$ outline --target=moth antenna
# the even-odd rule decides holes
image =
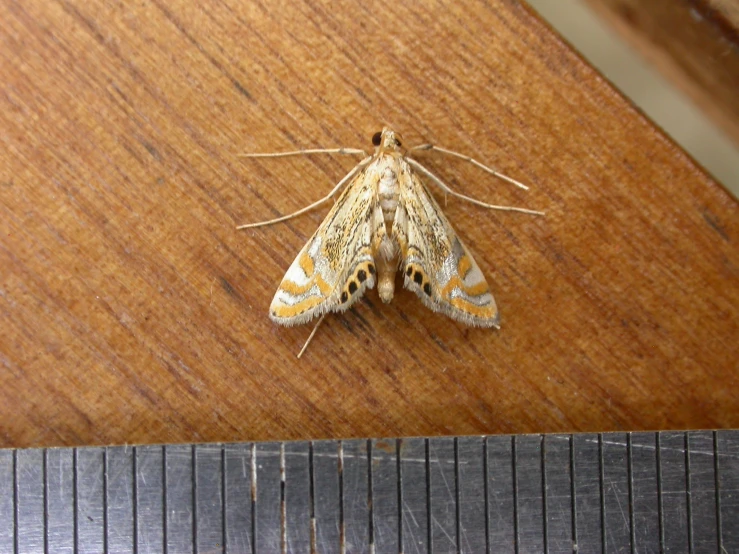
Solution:
[[[326,315],[325,312],[320,318],[316,324],[313,329],[297,356],[298,360],[300,358],[307,348],[312,339],[316,333],[319,327]]]
[[[309,205],[290,214],[273,219],[259,222],[240,225],[235,228],[239,229],[246,229],[264,226],[288,220],[303,214],[319,206],[330,199],[344,184],[355,176],[372,158],[367,157],[358,164],[323,198]]]
[[[431,144],[423,144],[412,148],[408,151],[423,150],[432,150],[446,154],[455,157],[459,158],[471,163],[486,172],[494,176],[525,190],[529,190],[529,187],[516,180],[511,178],[480,162],[466,155]]]
[[[363,149],[345,148],[341,148],[321,149],[308,149],[282,152],[262,153],[243,153],[237,154],[237,157],[246,158],[272,158],[294,156],[300,155],[323,154],[361,155],[367,158],[367,154]]]
[[[488,204],[457,192],[453,190],[436,176],[415,160],[411,158],[405,158],[409,164],[430,179],[446,193],[485,208],[503,211],[512,211],[536,215],[545,215],[544,212],[517,207]]]

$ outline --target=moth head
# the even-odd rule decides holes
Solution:
[[[372,138],[372,144],[376,147],[378,152],[384,151],[397,152],[402,146],[402,139],[400,134],[386,127],[380,132],[375,133]]]

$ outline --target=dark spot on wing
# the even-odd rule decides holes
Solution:
[[[366,280],[367,276],[367,275],[365,271],[360,269],[357,273],[357,278],[360,283],[362,283]]]
[[[350,294],[354,294],[357,291],[358,287],[356,283],[357,282],[351,281],[349,284],[348,289]]]

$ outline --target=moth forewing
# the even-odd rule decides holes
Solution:
[[[329,311],[342,311],[347,309],[369,288],[374,287],[376,270],[371,251],[371,244],[376,231],[377,198],[366,170],[359,173],[348,185],[319,227],[294,260],[278,288],[270,307],[270,316],[272,320],[283,325],[294,325],[304,323]]]
[[[435,311],[443,313],[466,324],[484,327],[498,327],[499,315],[495,301],[483,274],[473,257],[458,237],[437,203],[416,174],[410,170],[400,175],[400,204],[404,212],[399,219],[398,233],[403,250],[401,269],[404,275],[404,286],[415,292],[426,306]]]

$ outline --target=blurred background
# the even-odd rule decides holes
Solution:
[[[739,0],[536,0],[526,1],[627,97],[735,196],[739,198],[739,43],[737,32],[739,28]]]

